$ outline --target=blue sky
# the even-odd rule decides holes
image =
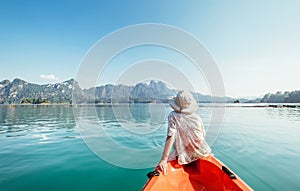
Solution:
[[[17,77],[35,83],[52,83],[74,78],[82,60],[90,48],[100,39],[112,32],[126,26],[144,23],[159,23],[176,26],[194,35],[209,51],[216,61],[224,82],[226,95],[235,97],[250,96],[258,96],[269,92],[299,90],[300,51],[300,1],[273,1],[269,0],[259,1],[162,1],[96,1],[47,0],[42,1],[0,0],[0,80],[8,79],[12,80]],[[110,74],[118,70],[119,65],[113,65],[107,68],[107,75],[99,79],[99,84],[113,83],[117,80],[109,78]],[[201,88],[203,77],[193,78],[193,83],[199,83],[199,92],[210,93],[208,88]],[[188,72],[190,68],[184,64],[180,66]],[[130,53],[127,57],[135,55]]]

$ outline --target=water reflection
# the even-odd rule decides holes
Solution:
[[[108,136],[112,138],[115,142],[126,147],[131,148],[139,149],[144,148],[149,148],[157,146],[162,146],[164,142],[167,131],[167,117],[171,109],[168,104],[161,104],[131,104],[117,105],[108,107],[85,108],[91,112],[87,112],[88,114],[93,113],[91,109],[96,109],[98,117],[98,121],[101,127]],[[201,116],[206,128],[208,128],[210,122],[211,116],[211,107],[201,107],[198,112]],[[87,114],[85,114],[82,110],[80,116],[86,116],[82,118],[87,118]]]
[[[75,123],[74,117],[71,108],[67,107],[59,106],[18,106],[14,107],[0,107],[0,133],[6,135],[6,137],[30,136],[34,138],[37,138],[43,141],[52,133],[58,132],[57,129],[63,129],[63,131],[74,131]]]
[[[165,123],[167,119],[166,106],[165,104],[128,104],[120,107],[119,106],[115,107],[113,106],[112,108],[115,120],[118,122],[121,127],[128,131],[132,133],[139,134],[147,134],[155,132],[157,129],[162,127]]]
[[[167,127],[166,122],[167,122],[167,118],[164,104],[127,104],[108,107],[100,107],[96,108],[100,125],[108,136],[112,138],[115,142],[121,145],[125,146],[129,148],[150,148],[157,144],[161,145],[164,139],[165,132]],[[134,142],[136,144],[131,144]]]
[[[282,107],[279,107],[275,108],[266,108],[267,114],[269,118],[274,119],[286,119],[290,121],[300,121],[300,109],[299,107],[293,108]]]

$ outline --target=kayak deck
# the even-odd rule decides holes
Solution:
[[[154,176],[148,180],[143,189],[145,191],[171,190],[174,191],[178,190],[205,191],[212,191],[233,190],[237,191],[244,190],[252,190],[249,186],[233,173],[220,161],[213,156],[211,155],[191,163],[187,165],[179,165],[176,160],[168,162],[168,170],[167,175],[163,175],[160,171],[160,176]]]

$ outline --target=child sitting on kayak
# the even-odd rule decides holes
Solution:
[[[171,112],[168,117],[168,129],[167,136],[161,160],[157,165],[156,168],[162,170],[165,175],[167,172],[167,164],[168,160],[173,160],[177,158],[179,165],[187,164],[199,159],[207,156],[211,153],[211,149],[205,140],[206,135],[204,127],[201,119],[199,115],[195,113],[198,109],[198,105],[196,101],[191,93],[187,91],[180,91],[177,95],[175,99],[170,102],[170,106],[175,110]],[[175,148],[173,153],[169,156],[170,151],[172,146]]]

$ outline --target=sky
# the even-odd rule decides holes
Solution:
[[[197,38],[212,56],[221,74],[227,96],[236,97],[261,96],[269,92],[300,90],[299,78],[300,64],[300,1],[284,0],[275,1],[271,0],[241,1],[236,0],[222,1],[164,1],[160,0],[144,1],[119,1],[49,0],[40,1],[28,0],[0,0],[0,80],[20,78],[30,82],[40,84],[61,82],[71,78],[75,78],[81,63],[87,54],[97,42],[113,32],[132,25],[147,23],[158,23],[173,26],[185,31]],[[196,73],[191,63],[176,52],[153,46],[146,46],[126,51],[112,61],[99,76],[98,84],[117,83],[133,63],[140,63],[148,59],[157,60],[167,62],[162,68],[170,64],[185,75],[191,82],[196,90],[206,94],[210,93],[210,86],[205,78],[205,74]],[[164,75],[173,75],[168,72]]]

